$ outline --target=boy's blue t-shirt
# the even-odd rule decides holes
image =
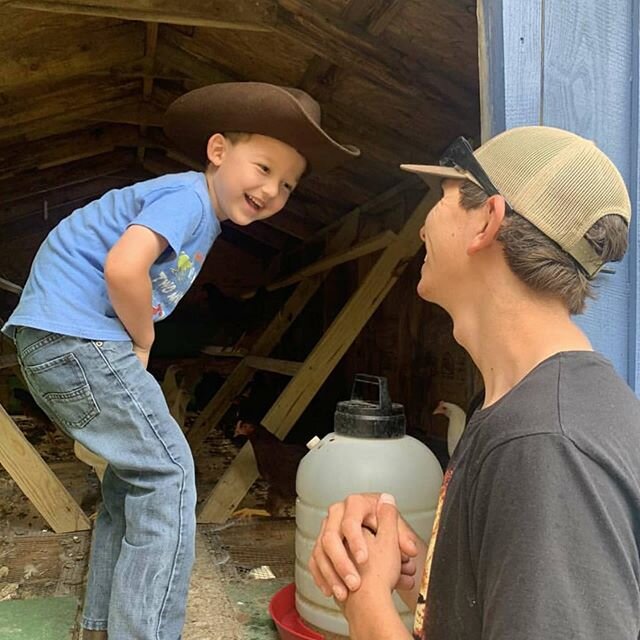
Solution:
[[[50,232],[37,253],[18,305],[1,331],[13,338],[16,326],[24,326],[94,340],[130,340],[129,336],[109,301],[104,275],[104,265],[107,253],[130,225],[142,225],[165,237],[169,246],[150,268],[150,276],[152,284],[153,320],[158,321],[169,315],[193,282],[221,228],[213,210],[204,173],[186,172],[160,177],[108,192],[100,198],[77,210],[63,220]]]

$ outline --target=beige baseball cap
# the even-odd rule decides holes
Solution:
[[[623,178],[609,158],[591,141],[565,130],[543,126],[530,126],[511,129],[491,139],[472,153],[494,185],[512,208],[555,242],[578,262],[590,277],[594,276],[603,265],[602,260],[584,236],[594,223],[608,214],[618,214],[629,223],[631,216],[631,204]],[[435,181],[447,178],[477,180],[467,171],[454,167],[402,164],[401,169],[419,174],[431,187]]]

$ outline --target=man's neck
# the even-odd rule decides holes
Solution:
[[[452,312],[455,339],[468,351],[481,373],[485,386],[485,406],[491,405],[507,393],[541,362],[558,353],[569,351],[591,351],[592,347],[587,337],[572,320],[567,311],[559,301],[534,299],[528,296],[519,298],[515,297],[494,296],[493,300],[487,299],[475,309],[457,309]]]

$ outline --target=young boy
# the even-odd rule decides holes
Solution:
[[[2,330],[15,339],[20,364],[31,393],[50,419],[75,440],[108,462],[102,483],[103,506],[96,520],[83,618],[84,638],[119,640],[177,640],[181,634],[194,551],[196,493],[192,455],[180,429],[170,415],[159,385],[146,369],[154,337],[154,323],[169,315],[196,277],[225,219],[243,225],[269,217],[281,210],[305,172],[329,169],[360,152],[336,143],[320,127],[320,107],[307,93],[297,90],[250,82],[211,85],[188,93],[172,104],[167,113],[166,133],[191,159],[208,162],[206,171],[168,175],[108,193],[64,219],[47,237],[35,257],[20,303]]]
[[[398,515],[391,496],[354,496],[332,508],[312,556],[311,569],[319,586],[344,604],[352,639],[481,640],[530,640],[534,639],[635,640],[640,636],[640,526],[640,403],[608,361],[593,351],[588,339],[572,320],[592,293],[591,280],[606,262],[621,260],[626,250],[631,208],[624,182],[612,163],[593,143],[571,133],[548,127],[525,127],[504,132],[474,151],[460,138],[443,154],[440,167],[405,166],[424,177],[443,194],[426,218],[421,234],[427,253],[417,289],[419,296],[442,306],[453,318],[455,339],[464,346],[482,373],[486,392],[484,406],[473,414],[446,471],[430,543],[421,542]],[[392,605],[391,592],[395,586],[416,612],[413,637],[403,626]],[[423,573],[422,582],[413,579],[417,568]]]

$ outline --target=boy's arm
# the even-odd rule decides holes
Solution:
[[[135,347],[148,353],[153,343],[155,336],[152,318],[152,290],[149,272],[151,266],[169,244],[163,237],[146,227],[139,225],[132,225],[126,230],[107,255],[104,267],[104,272],[108,295],[116,313],[131,337]]]
[[[349,595],[345,607],[345,614],[349,622],[349,637],[353,640],[410,640],[411,636],[398,614],[390,593],[364,587]]]

